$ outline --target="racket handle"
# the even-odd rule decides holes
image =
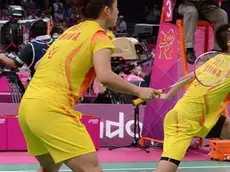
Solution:
[[[143,99],[139,98],[134,100],[133,101],[133,105],[139,105],[145,102]],[[158,90],[162,95],[163,91],[162,89],[161,89],[159,90]]]
[[[133,105],[139,105],[145,102],[143,99],[139,98],[134,100],[133,101]]]
[[[157,90],[161,93],[159,94],[163,94],[165,90],[161,89]]]

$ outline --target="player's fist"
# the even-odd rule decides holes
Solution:
[[[156,90],[152,88],[140,88],[139,90],[138,97],[146,101],[151,100],[153,100],[160,97],[161,91]]]

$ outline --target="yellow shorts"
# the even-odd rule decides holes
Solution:
[[[185,155],[186,152],[192,140],[197,134],[203,126],[198,122],[194,121],[192,121],[186,118],[178,113],[174,109],[170,111],[169,111],[166,116],[164,120],[164,135],[163,152],[162,157],[165,157],[181,161]]]
[[[19,112],[19,120],[20,126],[23,132],[28,148],[28,152],[34,156],[37,156],[45,154],[50,153],[56,163],[58,163],[72,158],[78,156],[93,152],[95,152],[95,148],[90,136],[87,131],[83,124],[79,120],[79,119],[68,116],[64,111],[60,109],[52,103],[46,101],[34,99],[23,99],[20,105]]]

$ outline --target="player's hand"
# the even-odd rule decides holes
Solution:
[[[168,95],[168,94],[163,93],[162,95],[161,93],[159,99],[166,100],[170,100],[171,99]]]
[[[151,100],[153,100],[160,97],[161,92],[152,88],[145,88],[141,87],[143,88],[140,87],[138,95],[138,97],[146,101]]]

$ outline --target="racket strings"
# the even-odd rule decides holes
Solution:
[[[230,62],[228,58],[222,53],[208,53],[198,58],[195,63],[195,70],[194,72],[195,76],[199,83],[205,86],[214,86],[218,84],[223,81],[226,77],[228,77],[230,70]]]

